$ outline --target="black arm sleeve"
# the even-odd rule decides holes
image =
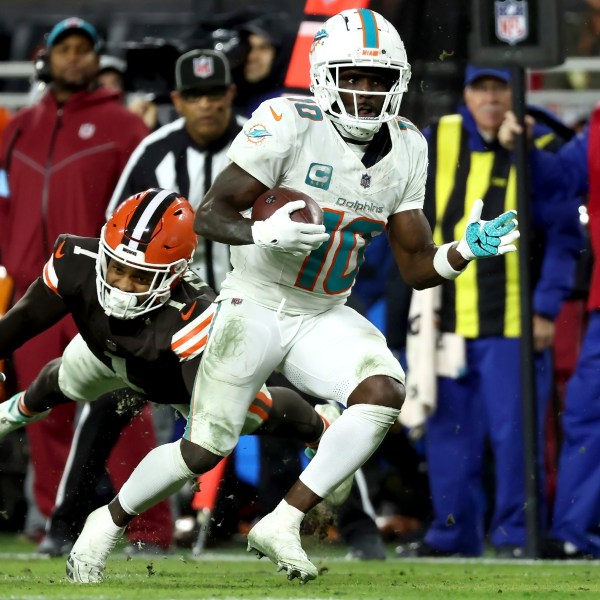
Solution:
[[[0,357],[5,358],[24,343],[50,327],[56,323],[69,312],[63,300],[46,286],[41,278],[37,278],[31,285],[24,296],[0,319]]]

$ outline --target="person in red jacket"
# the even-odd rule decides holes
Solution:
[[[57,23],[47,36],[47,51],[50,82],[44,94],[37,103],[18,112],[6,128],[0,148],[0,261],[14,281],[14,303],[18,300],[37,277],[52,250],[56,236],[65,231],[82,236],[98,236],[105,219],[105,210],[123,168],[132,152],[148,132],[142,120],[122,106],[117,93],[97,86],[96,77],[99,65],[99,37],[95,28],[87,22],[73,16]],[[26,429],[34,478],[34,496],[42,515],[48,517],[54,505],[59,482],[71,443],[74,408],[66,404],[53,413],[50,418]],[[12,357],[18,389],[27,388],[43,366],[50,360],[59,356],[77,331],[71,318],[65,318],[43,334],[20,348]],[[155,443],[142,435],[148,430],[147,419],[129,449],[144,455]],[[171,535],[168,506],[164,505],[152,519],[150,530],[165,522],[165,534]],[[136,462],[134,452],[126,452],[132,469]],[[139,448],[140,444],[149,446],[144,450]]]

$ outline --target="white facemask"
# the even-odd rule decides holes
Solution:
[[[123,319],[127,315],[129,310],[137,305],[138,298],[133,294],[121,291],[117,288],[111,287],[104,296],[104,300],[103,307],[105,312],[108,316],[112,316],[116,318]]]

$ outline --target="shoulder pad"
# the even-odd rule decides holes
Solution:
[[[98,250],[99,242],[98,238],[86,238],[69,234],[60,234],[55,241],[52,257],[55,260],[59,260],[69,255],[78,254],[83,254],[90,255],[94,258],[96,257]]]
[[[201,299],[195,299],[190,305],[186,305],[180,312],[180,317],[182,326],[173,336],[171,342],[171,350],[179,357],[180,361],[187,361],[200,355],[203,351],[207,342],[209,330],[216,311],[216,304],[211,303],[207,306]]]
[[[418,133],[422,135],[421,131],[409,120],[403,117],[398,117],[396,121],[400,129],[401,130],[410,131]]]
[[[75,255],[83,255],[95,262],[98,250],[98,238],[86,238],[65,234],[60,234],[57,239],[54,246],[53,252],[43,269],[43,281],[50,289],[58,295],[61,295],[59,290],[61,281],[65,279],[72,281],[74,275],[80,272],[81,263],[78,263],[79,266],[74,266],[73,262]],[[90,262],[90,266],[94,263]]]

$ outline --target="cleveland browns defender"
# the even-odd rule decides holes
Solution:
[[[128,388],[135,391],[134,402],[140,395],[154,402],[174,405],[187,417],[192,386],[215,311],[214,292],[187,267],[198,242],[193,227],[193,210],[186,199],[169,190],[151,189],[133,196],[122,203],[103,228],[99,239],[60,235],[41,277],[34,282],[25,295],[0,321],[0,357],[6,357],[16,348],[70,313],[80,331],[60,357],[47,364],[30,387],[0,405],[0,438],[18,428],[45,417],[54,406],[69,401],[92,401],[114,390]],[[273,388],[274,398],[264,386],[247,414],[246,433],[272,431],[310,443],[316,442],[323,433],[326,420],[292,390]],[[330,422],[338,415],[328,412]]]

